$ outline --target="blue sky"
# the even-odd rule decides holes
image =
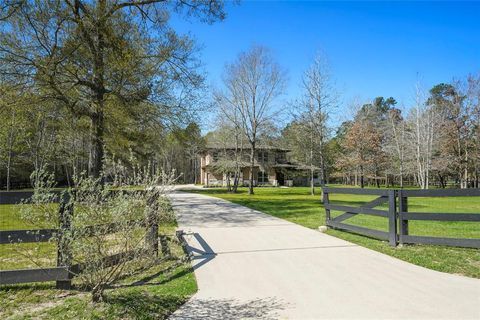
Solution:
[[[227,4],[227,18],[224,22],[208,25],[193,21],[172,20],[173,27],[181,33],[190,33],[203,47],[201,56],[208,74],[208,84],[220,85],[224,64],[235,59],[238,54],[256,43],[271,48],[278,62],[289,71],[289,84],[285,99],[291,99],[299,95],[299,84],[302,73],[307,67],[318,49],[326,53],[344,106],[356,98],[365,100],[380,96],[392,96],[407,107],[411,104],[414,86],[419,77],[424,87],[428,88],[437,83],[450,81],[455,77],[463,77],[468,74],[480,72],[480,2],[323,2],[301,2],[245,1],[237,5]]]

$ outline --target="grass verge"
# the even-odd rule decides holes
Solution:
[[[138,274],[125,279],[117,284],[116,288],[107,289],[105,302],[93,304],[89,293],[73,290],[66,291],[56,290],[53,283],[6,286],[0,288],[0,300],[2,307],[0,314],[0,319],[165,319],[181,305],[187,301],[189,297],[195,293],[197,289],[195,279],[190,266],[186,264],[177,265],[175,261],[168,261],[152,267]]]

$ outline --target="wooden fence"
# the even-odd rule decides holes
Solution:
[[[408,198],[415,197],[480,197],[480,189],[458,189],[424,190],[365,189],[349,188],[323,188],[323,199],[326,215],[326,225],[332,228],[348,231],[383,240],[388,240],[391,246],[397,246],[397,244],[426,244],[452,246],[475,248],[480,248],[480,239],[419,236],[409,234],[408,222],[412,220],[435,221],[453,221],[480,222],[480,207],[477,213],[442,213],[420,212],[408,212]],[[384,231],[348,224],[343,222],[359,214],[364,214],[388,218],[388,230]],[[330,194],[375,195],[379,197],[358,207],[333,204],[330,200]],[[373,208],[388,202],[388,210],[381,210]],[[331,210],[343,212],[332,219]]]
[[[73,212],[73,207],[70,203],[69,195],[56,191],[52,203],[60,203],[59,210],[59,229],[10,230],[0,230],[0,245],[6,245],[16,243],[33,243],[50,241],[53,237],[57,237],[57,266],[49,268],[26,269],[10,270],[0,270],[0,285],[36,282],[56,281],[56,287],[60,289],[70,289],[73,275],[81,273],[85,268],[85,264],[72,264],[72,256],[67,240],[62,235],[71,230],[71,223]],[[146,239],[149,249],[155,256],[158,252],[158,224],[155,219],[148,219],[147,223],[142,224],[146,229]],[[18,204],[31,198],[33,192],[0,192],[0,204]],[[87,226],[83,228],[81,234],[87,237],[93,234],[98,230],[102,230],[102,232],[113,233],[118,232],[120,225],[115,223],[110,224]],[[137,251],[133,251],[115,254],[107,257],[101,261],[101,265],[107,267],[117,264],[121,261],[129,260],[134,257]],[[149,199],[148,205],[153,205],[153,199]],[[162,251],[166,252],[169,250],[162,247]],[[154,207],[149,210],[153,213]]]

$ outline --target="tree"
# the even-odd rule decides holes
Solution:
[[[282,130],[282,137],[287,146],[291,151],[290,153],[294,160],[307,166],[310,172],[310,181],[311,195],[315,194],[314,182],[315,172],[319,171],[318,164],[323,162],[322,156],[319,147],[323,151],[323,144],[321,147],[320,137],[317,133],[317,131],[308,112],[304,112],[299,115]]]
[[[326,142],[329,136],[329,129],[327,123],[329,117],[332,111],[337,105],[337,97],[326,60],[322,55],[317,55],[311,65],[305,72],[302,79],[302,87],[304,94],[301,100],[301,116],[305,125],[303,128],[309,142],[308,149],[310,153],[309,159],[310,173],[311,194],[315,195],[314,182],[314,173],[317,162],[320,168],[320,173],[321,185],[324,186],[326,177],[326,168],[325,164],[326,160],[325,150]]]
[[[408,132],[408,140],[410,144],[409,148],[414,156],[414,165],[416,172],[416,180],[421,189],[429,189],[433,158],[435,153],[438,148],[439,128],[441,121],[441,117],[431,106],[427,104],[422,89],[417,84],[415,95],[415,105],[410,112],[408,122],[409,127]]]
[[[218,164],[218,168],[220,172],[227,175],[227,188],[229,192],[236,193],[240,179],[241,169],[244,161],[243,156],[245,141],[245,135],[243,129],[241,116],[238,108],[233,108],[225,98],[221,91],[214,92],[214,97],[217,108],[217,120],[219,127],[215,135],[216,144],[221,145],[224,150],[223,156]],[[230,176],[233,171],[233,186],[230,186]],[[232,154],[228,154],[227,149],[233,147]]]
[[[444,161],[444,171],[456,173],[457,179],[460,183],[461,188],[467,188],[468,172],[468,154],[470,147],[469,142],[470,129],[468,121],[468,111],[464,102],[466,96],[461,93],[460,82],[458,82],[454,85],[450,84],[440,84],[433,87],[430,91],[430,96],[427,103],[431,105],[435,112],[441,116],[442,122],[442,134],[439,141],[441,157]]]
[[[6,1],[1,7],[0,15],[3,20],[0,32],[0,60],[3,66],[0,75],[9,82],[32,87],[44,99],[52,101],[66,108],[76,117],[86,117],[90,123],[89,174],[99,178],[105,153],[105,123],[111,118],[108,105],[135,113],[139,103],[148,101],[167,109],[181,108],[187,111],[185,103],[196,93],[194,89],[201,86],[203,79],[197,72],[198,62],[195,56],[196,49],[191,38],[177,35],[168,25],[169,13],[174,11],[197,17],[208,23],[224,19],[223,1],[180,1],[168,2],[164,0],[135,1],[103,0],[92,1],[80,0],[54,1],[26,1]]]
[[[345,154],[336,162],[340,167],[354,169],[356,177],[360,175],[360,186],[363,188],[365,184],[365,177],[367,173],[372,174],[377,187],[380,187],[379,175],[385,169],[386,155],[384,148],[386,137],[385,133],[387,125],[388,112],[397,102],[392,98],[385,99],[382,97],[377,97],[371,103],[363,104],[356,113],[353,122],[347,123],[344,127],[345,132],[342,135],[341,144]]]
[[[466,97],[465,101],[468,114],[468,128],[470,128],[470,139],[471,143],[470,162],[471,169],[473,176],[473,181],[472,185],[477,188],[480,188],[480,75],[475,76],[471,75],[467,77],[466,93]]]
[[[401,110],[396,108],[391,108],[388,113],[388,122],[389,126],[387,132],[387,141],[386,150],[390,155],[390,157],[398,168],[398,174],[400,182],[400,188],[403,188],[404,184],[405,167],[407,142],[406,141],[406,125],[405,121],[402,116]]]
[[[286,80],[285,72],[281,68],[274,60],[268,49],[259,46],[255,46],[247,51],[240,54],[235,62],[226,66],[223,80],[225,89],[216,95],[221,99],[223,105],[229,106],[237,111],[239,116],[242,129],[250,145],[249,195],[254,193],[254,174],[256,145],[259,136],[269,123],[278,113],[278,109],[275,111],[275,103],[278,98],[284,91]]]
[[[11,180],[12,172],[19,156],[24,151],[23,146],[25,144],[26,134],[27,120],[23,111],[26,106],[26,97],[15,94],[14,88],[5,86],[1,86],[0,89],[0,115],[3,120],[3,123],[0,129],[0,160],[4,163],[6,179],[6,190],[9,191],[11,187]]]
[[[198,154],[201,149],[205,146],[205,141],[202,136],[200,128],[197,123],[192,122],[187,125],[185,129],[179,129],[173,132],[176,138],[176,142],[180,148],[180,152],[184,154],[180,157],[186,162],[183,168],[177,172],[182,172],[185,183],[197,183],[198,173],[199,173],[198,168],[199,167],[198,160]]]
[[[376,168],[379,157],[382,153],[381,149],[382,145],[381,135],[379,133],[371,123],[364,121],[355,121],[346,134],[344,141],[344,147],[347,152],[345,156],[348,159],[345,161],[358,170],[360,177],[360,185],[363,189],[365,185],[365,176],[372,166]],[[372,171],[375,173],[376,169]]]

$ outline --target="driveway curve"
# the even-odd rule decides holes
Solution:
[[[342,240],[224,200],[203,195],[179,192],[174,192],[172,198],[180,229],[185,230],[189,249],[194,255],[192,263],[199,288],[198,292],[182,307],[172,315],[172,319],[480,319],[480,280],[435,271],[414,265]]]

